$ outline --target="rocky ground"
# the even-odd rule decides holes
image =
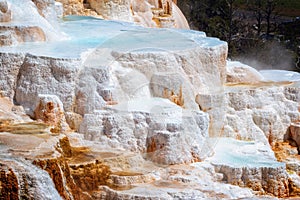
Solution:
[[[286,71],[259,71],[238,62],[227,61],[227,43],[215,38],[206,37],[205,33],[180,29],[149,29],[132,24],[118,21],[106,21],[89,17],[67,16],[64,21],[53,23],[58,14],[51,15],[55,5],[55,1],[19,1],[9,0],[9,5],[3,0],[1,5],[10,9],[14,14],[0,24],[6,42],[0,49],[1,70],[0,77],[0,195],[5,199],[267,199],[297,197],[299,193],[299,147],[300,95],[300,74]],[[27,37],[31,32],[19,28],[29,19],[34,19],[26,27],[35,27],[33,34],[42,31],[45,38]],[[19,8],[25,6],[33,14],[29,16]],[[120,2],[120,6],[116,5],[116,10],[128,4]],[[55,23],[59,29],[52,33]]]
[[[23,197],[38,199],[68,199],[72,198],[79,199],[129,199],[133,198],[144,199],[213,199],[217,198],[224,199],[233,199],[254,197],[255,193],[249,189],[244,189],[237,186],[226,184],[228,174],[215,171],[218,165],[210,161],[206,161],[183,165],[162,165],[145,160],[143,155],[116,149],[101,148],[100,144],[84,140],[81,134],[73,132],[58,135],[50,133],[49,126],[44,123],[31,121],[21,110],[18,114],[12,114],[13,105],[5,98],[1,98],[1,132],[0,137],[1,145],[1,192],[3,199],[15,199],[17,192]],[[231,171],[230,176],[236,176]]]

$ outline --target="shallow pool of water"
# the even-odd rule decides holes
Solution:
[[[4,47],[0,48],[0,52],[19,52],[30,53],[36,55],[52,57],[73,58],[79,58],[82,53],[95,48],[107,48],[118,51],[124,52],[141,51],[139,52],[160,51],[177,51],[194,48],[200,46],[209,48],[215,46],[222,45],[225,43],[216,38],[207,38],[204,33],[190,30],[161,29],[151,28],[146,28],[130,23],[124,22],[103,20],[91,17],[69,16],[59,21],[58,31],[61,31],[61,36],[62,40],[44,42],[28,43],[24,43],[16,46]]]

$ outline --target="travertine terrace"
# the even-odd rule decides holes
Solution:
[[[137,199],[273,199],[299,196],[300,187],[298,150],[299,146],[300,96],[300,73],[277,70],[258,71],[241,63],[227,60],[228,43],[215,38],[208,37],[202,32],[189,30],[185,19],[173,1],[92,1],[64,1],[56,2],[52,0],[0,0],[0,39],[0,70],[0,194],[3,199]]]

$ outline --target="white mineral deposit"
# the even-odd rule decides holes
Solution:
[[[0,16],[0,138],[0,199],[41,199],[45,200],[138,199],[269,199],[286,198],[300,190],[299,167],[299,158],[280,159],[274,149],[279,148],[278,142],[288,141],[296,147],[285,150],[296,157],[299,148],[300,94],[300,73],[281,70],[266,70],[260,71],[239,62],[227,61],[228,45],[217,38],[207,37],[205,33],[188,29],[188,24],[180,10],[172,0],[149,1],[139,0],[76,1],[71,0],[0,0],[0,5],[5,7]]]

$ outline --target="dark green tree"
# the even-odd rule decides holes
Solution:
[[[238,22],[235,17],[237,8],[236,5],[236,0],[197,0],[193,1],[189,1],[188,5],[191,7],[190,13],[186,14],[190,23],[192,28],[200,30],[205,32],[209,36],[217,37],[228,42],[228,43],[231,48],[232,41],[238,32],[237,24]]]
[[[260,36],[262,31],[263,15],[264,15],[263,10],[263,0],[248,0],[247,3],[247,5],[250,11],[252,11],[257,23],[255,28],[257,32],[257,36]]]
[[[269,36],[270,36],[271,31],[275,31],[274,30],[274,29],[272,30],[272,24],[271,20],[276,18],[277,13],[275,13],[276,3],[276,1],[274,0],[267,0],[265,10],[265,18],[267,22],[266,35]]]
[[[276,31],[277,26],[277,22],[276,19],[278,16],[278,7],[277,9],[278,1],[276,0],[248,0],[247,3],[249,10],[252,11],[254,16],[256,20],[256,29],[258,37],[259,35],[260,37],[262,33],[265,33],[267,38],[269,38],[272,32]],[[262,25],[265,24],[265,26]]]

